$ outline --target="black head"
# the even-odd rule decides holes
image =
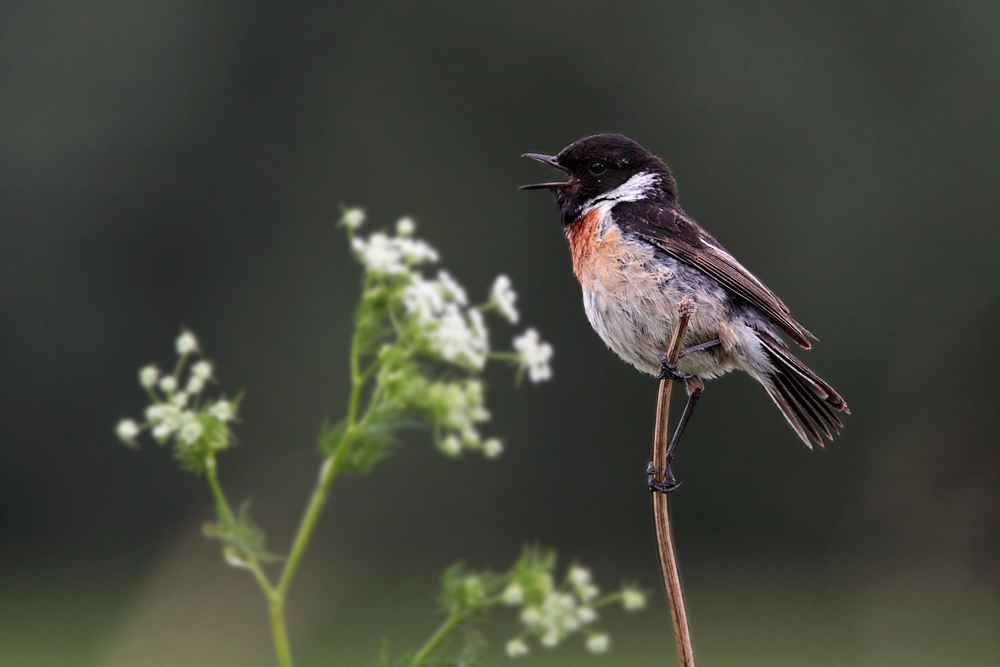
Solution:
[[[522,155],[560,169],[569,175],[569,180],[564,182],[552,182],[523,186],[522,189],[549,189],[555,193],[562,211],[564,224],[571,223],[587,201],[598,199],[625,184],[634,176],[648,174],[657,176],[645,196],[664,199],[671,202],[676,200],[676,184],[666,164],[633,140],[618,134],[602,134],[587,137],[567,146],[557,156],[529,153]]]

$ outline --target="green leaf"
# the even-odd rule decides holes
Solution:
[[[540,602],[550,593],[553,585],[552,575],[557,563],[557,557],[555,551],[551,549],[544,549],[536,545],[524,547],[518,560],[514,565],[510,574],[510,580],[518,584],[524,591],[527,600],[532,603]]]
[[[477,572],[467,570],[462,563],[456,563],[447,569],[442,576],[442,590],[440,596],[440,602],[444,610],[451,615],[474,613],[486,609],[489,605],[489,600],[497,595],[506,578],[494,574],[488,570]]]
[[[173,449],[173,455],[182,471],[189,472],[196,475],[201,475],[204,471],[204,458],[200,452],[191,447],[175,442]]]
[[[346,420],[341,420],[331,427],[328,420],[324,420],[321,429],[318,442],[320,452],[327,456],[331,455],[340,443],[346,428]]]
[[[394,333],[393,327],[387,316],[393,302],[397,289],[377,283],[365,292],[355,313],[356,333],[359,351],[363,354],[371,354],[378,350],[381,344],[391,339]]]
[[[235,523],[230,522],[220,513],[220,520],[216,523],[206,523],[203,528],[203,534],[210,538],[218,539],[225,544],[228,561],[232,555],[243,560],[254,558],[262,562],[272,562],[282,560],[280,556],[267,552],[264,545],[265,541],[264,532],[253,521],[249,513],[249,502],[245,502],[235,518]]]
[[[355,432],[344,455],[340,461],[340,471],[349,474],[363,474],[368,472],[381,460],[387,456],[389,447],[398,443],[393,434],[396,425],[386,421],[379,423],[375,423],[366,427],[359,427]]]

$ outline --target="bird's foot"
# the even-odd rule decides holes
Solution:
[[[662,380],[683,381],[694,376],[680,372],[677,363],[671,363],[667,361],[666,354],[659,357],[659,368],[658,379]]]
[[[658,472],[652,462],[649,462],[647,469],[648,486],[651,492],[669,493],[677,489],[681,484],[674,476],[672,471],[670,462],[667,463],[664,474],[664,479],[662,482],[657,479]]]

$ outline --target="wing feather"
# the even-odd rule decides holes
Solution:
[[[811,348],[810,338],[817,338],[793,319],[784,303],[769,289],[733,257],[712,237],[678,208],[640,201],[620,204],[634,209],[623,215],[616,215],[615,220],[619,225],[642,236],[665,252],[710,276],[731,292],[753,306],[784,331],[803,348]]]

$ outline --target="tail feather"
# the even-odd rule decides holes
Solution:
[[[821,434],[831,441],[843,425],[835,413],[840,411],[850,414],[849,408],[840,395],[827,383],[788,351],[782,343],[767,332],[759,332],[758,337],[774,369],[766,378],[764,385],[769,395],[801,440],[811,448],[814,442],[822,447],[824,443]]]
[[[811,449],[814,440],[822,447],[823,441],[811,423],[803,414],[802,406],[790,396],[787,387],[779,383],[774,383],[773,387],[768,387],[768,393],[802,441]]]
[[[804,388],[798,383],[793,378],[790,384],[794,398],[803,406],[810,417],[829,440],[832,440],[834,434],[839,434],[839,421],[829,408],[825,410],[814,405],[812,398],[815,396],[808,393],[808,389]],[[827,407],[824,403],[823,407]]]

